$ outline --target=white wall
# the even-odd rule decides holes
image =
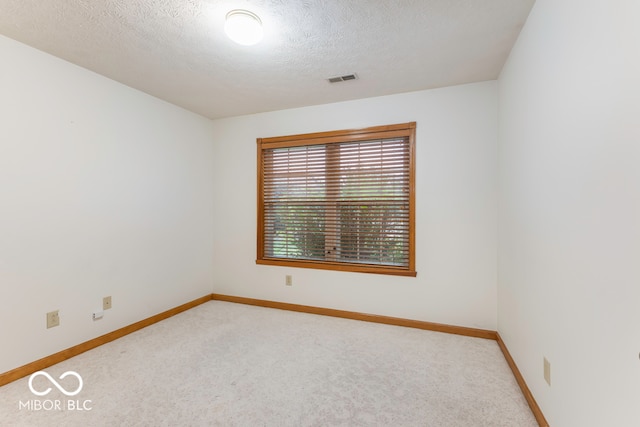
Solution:
[[[212,292],[213,191],[211,121],[11,40],[0,36],[0,264],[0,372],[4,372]],[[113,297],[113,307],[101,321],[91,321],[91,314],[108,294]],[[61,326],[45,330],[45,312],[60,309]]]
[[[551,426],[640,426],[640,243],[640,25],[640,2],[627,0],[538,0],[499,79],[500,131],[500,171],[499,330]],[[551,388],[543,381],[543,355],[551,361]]]
[[[362,312],[496,330],[497,239],[496,234],[497,197],[497,85],[495,81],[476,84],[239,117],[214,121],[215,149],[215,277],[214,292],[225,294]],[[410,122],[417,121],[417,199],[416,254],[417,278],[256,265],[256,138]],[[286,274],[293,275],[293,287],[285,287]]]

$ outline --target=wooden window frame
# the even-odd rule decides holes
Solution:
[[[415,142],[416,122],[365,128],[265,138],[257,138],[257,145],[257,255],[256,264],[343,271],[394,275],[415,277],[417,273],[415,267]],[[350,263],[341,261],[321,260],[307,260],[266,257],[265,252],[265,231],[263,165],[263,151],[268,149],[290,147],[349,142],[355,142],[397,137],[408,138],[409,150],[409,205],[408,266],[394,266],[371,264]]]

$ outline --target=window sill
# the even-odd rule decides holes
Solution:
[[[328,262],[317,262],[305,260],[262,259],[257,259],[255,264],[262,265],[285,266],[290,267],[305,268],[340,271],[390,275],[413,277],[417,277],[417,272],[409,269],[400,267],[380,266],[368,264],[355,264]]]

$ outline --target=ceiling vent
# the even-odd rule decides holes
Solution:
[[[356,73],[352,74],[340,76],[330,78],[327,80],[331,83],[335,83],[352,80],[356,80],[358,78],[356,74],[354,74]]]

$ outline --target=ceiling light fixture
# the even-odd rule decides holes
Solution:
[[[263,32],[262,23],[259,17],[255,14],[246,10],[235,9],[231,11],[226,15],[225,32],[230,39],[239,44],[248,46],[257,44],[263,37]]]

